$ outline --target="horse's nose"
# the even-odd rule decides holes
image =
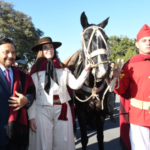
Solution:
[[[99,73],[97,74],[97,78],[102,78],[104,75],[105,74]]]
[[[104,75],[105,77],[105,75],[107,71],[107,69],[104,69],[106,68],[102,65],[103,66],[99,66],[97,72],[97,78],[102,78]]]

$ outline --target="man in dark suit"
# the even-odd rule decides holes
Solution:
[[[1,40],[0,41],[0,150],[21,150],[21,146],[18,146],[13,140],[9,139],[7,134],[6,131],[7,130],[8,130],[8,120],[11,119],[10,123],[11,122],[12,123],[15,118],[13,115],[16,116],[12,113],[11,115],[11,112],[16,112],[16,115],[19,111],[19,110],[27,108],[32,104],[34,97],[31,88],[30,88],[25,96],[24,94],[17,92],[19,91],[13,91],[16,83],[17,83],[17,81],[14,71],[15,73],[15,69],[13,69],[12,65],[15,61],[16,57],[16,48],[15,44],[9,39],[5,38]],[[26,77],[26,74],[25,74],[18,69],[18,72],[23,75],[20,78]],[[19,84],[23,87],[27,86],[26,85],[26,82],[22,83]],[[9,136],[12,134],[12,130],[10,135],[10,131],[8,131]],[[27,119],[22,117],[21,119]],[[10,110],[13,108],[13,111]],[[23,86],[20,84],[24,84]],[[19,82],[22,81],[21,79]],[[10,126],[12,125],[11,123]]]

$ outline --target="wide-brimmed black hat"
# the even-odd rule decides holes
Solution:
[[[31,51],[38,52],[39,51],[39,47],[44,44],[50,44],[48,43],[53,44],[54,48],[55,49],[61,46],[63,44],[59,42],[53,42],[51,38],[49,37],[44,37],[42,38],[38,41],[38,45],[36,45],[30,49],[33,50]]]

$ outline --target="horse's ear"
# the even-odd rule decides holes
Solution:
[[[106,24],[107,25],[109,17],[108,18],[99,24],[97,25],[103,28],[105,28]]]
[[[85,14],[85,13],[84,11],[81,15],[80,19],[82,27],[83,27],[83,29],[87,28],[89,25],[87,18]]]

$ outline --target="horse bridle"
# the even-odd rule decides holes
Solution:
[[[85,59],[85,67],[88,64],[90,64],[93,69],[92,68],[92,73],[94,77],[94,87],[96,87],[96,82],[99,82],[100,80],[101,79],[96,79],[96,66],[97,68],[99,64],[109,63],[109,61],[102,61],[98,63],[95,64],[93,60],[91,59],[94,57],[102,54],[106,54],[107,55],[107,59],[109,59],[109,52],[110,50],[108,45],[103,35],[100,31],[99,29],[103,30],[103,32],[105,32],[104,29],[98,26],[91,26],[87,28],[81,33],[82,39],[82,50],[84,51]],[[94,35],[94,34],[97,30],[98,31],[105,45],[106,49],[102,48],[98,49],[95,50],[90,53],[89,52],[90,45],[92,41],[92,39]],[[88,43],[88,44],[87,48],[85,44],[84,35],[83,37],[84,33],[89,29],[93,29],[93,30]]]
[[[92,73],[94,77],[94,86],[91,92],[92,92],[91,96],[90,96],[85,100],[81,100],[81,99],[77,97],[75,93],[74,94],[77,100],[79,100],[81,102],[86,102],[91,98],[96,98],[99,102],[100,100],[98,94],[96,94],[97,89],[96,86],[96,71],[95,71],[99,64],[109,63],[109,61],[103,61],[99,63],[95,64],[93,60],[91,59],[94,57],[101,54],[106,54],[107,56],[107,60],[109,57],[109,52],[110,50],[108,45],[104,37],[100,31],[98,30],[101,29],[104,31],[103,28],[96,26],[91,26],[87,28],[81,33],[82,39],[82,50],[84,51],[85,57],[85,66],[89,63],[93,69]],[[97,49],[90,53],[89,52],[90,45],[95,32],[98,31],[99,31],[101,37],[105,44],[106,49],[103,48]],[[89,29],[93,29],[93,31],[90,37],[90,38],[87,48],[85,44],[84,35],[83,37],[84,33]],[[77,64],[77,69],[82,61],[82,58],[80,54],[79,59],[79,60]],[[105,82],[100,86],[103,88],[105,84]],[[103,99],[102,101],[102,111],[103,109]]]
[[[81,33],[82,39],[82,49],[84,52],[86,61],[85,59],[85,65],[89,64],[87,63],[91,64],[91,67],[94,68],[98,66],[99,64],[108,63],[108,61],[103,61],[99,63],[95,64],[93,60],[91,59],[94,57],[101,54],[106,54],[108,59],[109,57],[109,47],[104,37],[100,31],[98,30],[101,29],[104,31],[103,28],[102,28],[98,26],[91,26],[87,28]],[[106,49],[103,48],[97,49],[90,53],[89,52],[90,45],[95,32],[98,31],[99,31],[101,37],[104,42]],[[89,29],[93,29],[93,31],[90,37],[89,42],[87,48],[85,44],[84,35],[83,37],[84,33]]]
[[[84,50],[85,58],[87,59],[86,62],[88,62],[89,61],[91,65],[94,69],[99,65],[97,64],[104,63],[109,63],[108,61],[104,61],[96,64],[91,63],[92,58],[100,54],[106,54],[108,59],[109,57],[109,52],[110,50],[108,45],[102,34],[98,29],[102,29],[104,32],[103,28],[96,26],[92,26],[90,27],[89,27],[82,32],[82,50]],[[94,33],[98,30],[105,44],[106,48],[107,49],[101,48],[96,50],[89,54],[89,50],[88,52]],[[101,102],[101,106],[102,110],[104,109],[103,102],[106,94],[109,89],[110,89],[111,93],[115,87],[116,83],[117,82],[115,81],[120,79],[118,78],[114,78],[110,84],[108,86],[103,95]],[[92,98],[97,98],[98,101],[100,101],[98,94],[96,94],[96,89],[97,91],[96,85],[94,82],[94,86],[91,92],[92,92],[91,96],[89,96],[86,100],[82,100],[75,95],[77,94],[74,94],[77,100],[79,100],[81,102],[86,102]],[[84,39],[83,34],[90,28],[94,29],[93,30],[93,31],[90,38],[87,48],[86,48]],[[123,61],[125,60],[117,60],[117,68],[120,70],[122,70],[122,66],[123,67],[125,62]],[[80,60],[79,58],[79,62],[78,65],[80,65],[82,59]],[[102,87],[103,89],[104,85],[105,84],[102,84],[100,88]],[[119,81],[118,82],[118,87],[115,89],[119,88]],[[85,86],[84,88],[82,88],[84,91]],[[95,81],[95,76],[94,79]],[[87,92],[87,89],[86,90]]]

